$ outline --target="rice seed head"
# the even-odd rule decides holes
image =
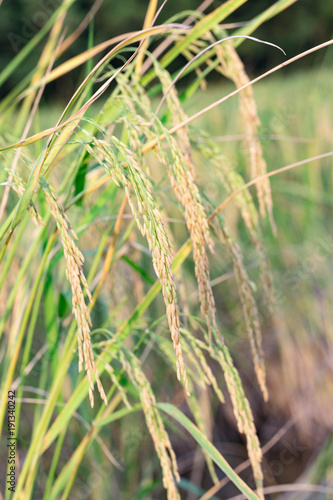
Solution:
[[[239,246],[232,236],[229,230],[225,224],[222,218],[218,216],[214,222],[214,227],[217,234],[230,253],[233,262],[235,274],[245,322],[247,334],[250,342],[252,357],[254,363],[254,367],[258,382],[265,401],[268,401],[268,392],[266,384],[266,374],[262,344],[262,339],[261,328],[259,319],[257,306],[253,295],[250,282],[244,266],[242,254]]]
[[[163,421],[156,406],[156,400],[150,384],[143,372],[138,359],[131,353],[127,352],[129,359],[125,357],[124,352],[120,349],[119,356],[124,367],[134,384],[138,389],[139,396],[143,407],[146,423],[154,444],[155,449],[160,461],[163,477],[163,485],[167,492],[167,496],[168,500],[180,500],[180,496],[175,481],[180,482],[176,457],[169,438],[164,426]]]
[[[95,378],[98,390],[103,401],[107,404],[107,398],[99,378],[91,344],[90,334],[91,320],[89,310],[85,302],[84,291],[91,302],[91,295],[82,269],[84,258],[82,254],[75,243],[77,236],[72,228],[64,209],[51,186],[42,178],[42,187],[47,201],[50,207],[51,212],[56,222],[61,242],[63,247],[66,264],[66,276],[70,284],[72,292],[72,311],[77,322],[78,328],[78,343],[79,365],[79,373],[83,368],[83,364],[88,377],[89,385],[89,399],[92,408],[94,405],[94,399],[93,392],[94,388],[93,375]]]
[[[186,393],[190,395],[180,339],[180,321],[175,281],[172,269],[173,250],[160,213],[154,199],[152,186],[140,163],[142,158],[115,137],[109,137],[110,143],[95,138],[91,138],[96,147],[96,151],[92,150],[92,153],[97,160],[100,152],[104,161],[99,160],[103,166],[108,165],[107,170],[110,176],[125,187],[129,205],[141,233],[146,239],[151,252],[154,270],[161,284],[166,311],[168,323],[177,359],[176,363],[178,380],[183,379]],[[114,151],[120,155],[118,159]]]
[[[231,399],[234,413],[239,431],[246,435],[247,449],[258,491],[260,498],[263,498],[263,475],[261,465],[262,457],[262,453],[258,437],[256,431],[252,414],[249,403],[244,393],[241,381],[237,370],[234,366],[231,356],[226,346],[219,346],[215,352],[215,357],[220,364],[223,371],[228,389]]]
[[[159,137],[160,133],[165,132],[171,154],[171,160],[169,157],[164,146],[159,143],[155,150],[157,157],[165,167],[172,187],[185,212],[185,219],[193,244],[193,254],[195,265],[195,272],[198,284],[201,310],[207,322],[210,332],[213,327],[220,336],[216,321],[216,311],[214,298],[210,283],[209,263],[206,249],[207,245],[210,250],[214,252],[214,244],[210,235],[208,221],[198,188],[195,182],[195,170],[187,129],[181,129],[178,133],[177,140],[169,135],[167,131],[152,112],[150,103],[144,91],[136,81],[131,87],[121,79],[123,95],[128,97],[127,101],[132,113],[135,113],[134,101],[146,115],[149,123],[153,123],[153,130],[146,127],[146,135],[149,140],[153,136]],[[169,74],[155,61],[155,68],[165,91],[169,89],[166,99],[175,123],[182,121],[185,117],[175,89],[170,87],[171,80]],[[131,131],[133,126],[133,120],[131,120]]]
[[[244,141],[247,153],[247,158],[250,169],[252,179],[264,175],[267,171],[267,166],[263,154],[262,148],[258,136],[258,128],[260,124],[252,87],[248,85],[239,95],[240,110],[242,118],[242,123],[246,137]],[[219,57],[224,74],[235,83],[236,87],[239,88],[245,85],[250,81],[243,64],[237,52],[231,43],[226,43],[225,45],[217,47],[217,53]],[[274,235],[277,231],[273,215],[273,206],[270,183],[269,179],[267,178],[256,183],[259,206],[261,216],[265,217],[267,211]]]
[[[268,263],[265,249],[262,240],[262,236],[257,211],[250,193],[248,190],[244,190],[235,198],[235,202],[240,209],[243,220],[253,244],[257,252],[259,257],[260,279],[264,287],[268,312],[273,315],[275,304],[275,299],[272,275]],[[200,141],[197,141],[197,147],[203,156],[209,160],[216,170],[216,174],[220,177],[228,193],[230,194],[244,186],[245,183],[241,175],[237,173],[231,165],[227,161],[219,147],[206,136],[208,135],[202,132],[200,136]]]
[[[178,200],[184,208],[186,222],[193,245],[193,256],[195,267],[195,273],[198,285],[201,311],[206,320],[210,334],[213,328],[220,335],[216,320],[216,310],[215,301],[210,283],[209,263],[206,246],[214,253],[214,244],[210,235],[208,220],[195,179],[195,167],[191,152],[191,147],[187,128],[184,127],[177,132],[177,140],[169,135],[170,148],[172,153],[172,162],[169,161],[163,147],[159,146],[158,155],[168,173],[171,184]],[[163,89],[166,94],[166,100],[175,125],[187,118],[179,101],[176,89],[171,84],[172,82],[169,73],[162,69],[156,61],[155,66],[157,75],[161,81]]]

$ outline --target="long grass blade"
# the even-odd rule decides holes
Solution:
[[[185,428],[212,459],[247,498],[251,500],[259,500],[259,498],[233,470],[232,468],[224,458],[214,446],[198,428],[176,407],[168,403],[158,403],[157,407],[176,420]]]

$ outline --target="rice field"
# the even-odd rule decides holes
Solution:
[[[0,101],[1,124],[0,281],[1,431],[1,493],[5,499],[135,499],[328,498],[332,495],[332,314],[331,309],[333,240],[330,236],[332,177],[332,77],[328,64],[300,73],[296,62],[253,85],[236,49],[259,25],[294,2],[283,0],[244,27],[227,34],[220,24],[243,2],[232,0],[197,18],[195,25],[153,23],[157,5],[149,2],[143,31],[127,34],[105,44],[106,53],[92,43],[79,58],[87,73],[67,105],[42,103],[46,84],[74,69],[78,59],[55,63],[70,42],[61,34],[71,1],[67,0],[57,10],[39,60],[29,77]],[[167,68],[181,54],[192,63],[192,80],[174,82],[175,75]],[[162,56],[149,52],[149,38],[167,42]],[[4,80],[20,63],[20,53],[1,76]],[[5,440],[15,438],[8,460]],[[32,53],[37,34],[25,50]],[[112,64],[120,54],[123,66]],[[217,43],[228,34],[238,37]],[[218,103],[236,89],[236,95]]]

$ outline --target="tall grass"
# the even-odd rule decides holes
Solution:
[[[5,488],[3,497],[16,499],[117,498],[161,498],[163,488],[168,499],[180,499],[179,486],[186,484],[181,476],[171,436],[188,432],[201,449],[213,484],[218,485],[221,470],[248,499],[264,498],[263,457],[251,407],[229,345],[230,339],[213,292],[210,260],[225,265],[218,256],[221,251],[233,269],[243,318],[236,319],[246,333],[257,385],[265,402],[269,399],[259,310],[262,306],[265,322],[276,321],[273,281],[261,227],[268,215],[272,231],[276,234],[269,178],[260,138],[260,123],[251,84],[235,48],[261,24],[294,2],[280,0],[242,28],[229,33],[238,37],[214,44],[228,35],[221,24],[246,0],[230,0],[208,14],[193,11],[194,24],[189,26],[181,13],[169,23],[157,25],[157,2],[150,1],[142,31],[127,34],[95,46],[91,37],[87,51],[57,66],[57,60],[74,41],[75,36],[63,37],[67,13],[74,1],[64,0],[42,33],[47,36],[39,61],[29,76],[0,102],[2,170],[1,237],[1,392],[0,419],[3,436],[7,431],[7,394],[11,389],[16,394],[17,481],[14,493]],[[184,109],[212,69],[222,73],[236,86],[242,118],[246,166],[240,170],[208,132],[194,127],[194,118],[203,117],[203,110],[188,118]],[[214,401],[224,402],[227,393],[239,433],[243,434],[254,479],[251,487],[237,474],[214,445],[211,421]],[[41,128],[39,111],[45,114],[41,101],[46,85],[87,62],[87,74],[56,122]],[[193,80],[179,95],[170,68],[179,55],[193,61],[177,78],[196,70]],[[245,263],[243,237],[258,260],[261,298],[257,292]],[[38,33],[1,74],[3,82],[35,48],[41,38]],[[206,192],[203,172],[207,169],[228,198],[224,204]],[[242,219],[242,231],[221,212],[233,197]],[[195,277],[200,311],[190,304],[187,282]],[[120,470],[129,483],[117,491]],[[255,196],[246,184],[247,179],[258,188]],[[164,54],[159,58],[158,43],[164,44]],[[162,106],[156,105],[156,96],[164,101]],[[147,444],[149,435],[155,451]],[[158,47],[150,52],[151,41]]]

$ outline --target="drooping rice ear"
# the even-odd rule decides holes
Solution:
[[[243,189],[235,199],[235,202],[239,208],[244,222],[254,247],[258,253],[259,259],[260,278],[264,288],[265,294],[265,299],[268,311],[271,315],[274,310],[275,300],[272,275],[268,263],[265,248],[262,240],[262,236],[258,214],[251,195],[248,189]],[[219,176],[226,190],[230,194],[238,190],[243,187],[245,183],[242,177],[226,159],[218,145],[212,141],[202,132],[200,139],[197,143],[197,147],[205,159],[208,159],[215,169],[217,176]]]
[[[262,335],[257,306],[252,291],[251,284],[244,266],[242,254],[239,246],[232,236],[226,225],[219,216],[214,221],[214,227],[217,234],[227,249],[232,258],[237,285],[242,307],[246,330],[250,343],[253,362],[256,375],[264,400],[268,401],[268,392],[266,384],[266,374],[262,344]]]
[[[131,353],[126,350],[126,356],[122,348],[119,351],[119,357],[132,382],[137,388],[145,417],[147,427],[152,438],[156,452],[160,461],[163,477],[163,485],[167,492],[167,500],[181,500],[176,483],[180,481],[176,457],[162,419],[156,405],[156,400],[150,384],[141,367],[139,360]]]
[[[256,103],[254,98],[252,86],[247,86],[239,95],[239,103],[242,120],[241,121],[245,134],[244,142],[246,154],[246,161],[249,166],[251,178],[253,179],[263,175],[267,172],[267,168],[258,134],[258,129],[260,125],[260,120],[258,115]],[[221,63],[222,69],[224,74],[235,83],[236,87],[240,88],[249,83],[250,81],[243,64],[237,52],[231,43],[226,43],[225,45],[216,47],[216,51]],[[264,178],[256,184],[260,213],[263,218],[268,214],[273,232],[276,235],[276,227],[273,215],[273,205],[269,178]]]
[[[263,490],[263,474],[261,465],[262,457],[262,452],[256,431],[252,412],[248,401],[245,395],[241,380],[238,372],[233,363],[230,353],[226,346],[219,345],[219,340],[217,339],[217,343],[213,349],[212,355],[218,362],[222,368],[232,403],[234,413],[239,431],[246,435],[247,449],[253,472],[257,487],[257,492],[260,499],[264,499]]]
[[[94,389],[93,375],[95,378],[99,392],[103,401],[107,404],[107,399],[102,385],[100,381],[95,362],[90,337],[91,322],[89,310],[84,297],[85,292],[90,302],[92,298],[82,269],[84,260],[85,259],[75,243],[78,238],[72,227],[64,209],[51,186],[41,177],[41,183],[46,200],[50,207],[53,216],[56,222],[61,242],[63,247],[66,264],[66,276],[70,284],[72,292],[72,310],[78,325],[79,372],[83,369],[83,364],[89,380],[89,396],[91,407],[95,406],[93,393]]]
[[[103,141],[92,137],[91,141],[95,144],[96,150],[88,144],[89,151],[107,171],[112,178],[118,185],[122,184],[125,189],[130,207],[141,233],[147,240],[149,248],[152,253],[154,270],[161,284],[168,322],[177,358],[177,379],[183,378],[186,393],[190,395],[180,340],[180,320],[175,281],[172,269],[173,250],[160,213],[154,199],[152,185],[139,162],[142,158],[137,158],[135,153],[115,137],[108,136],[109,142]],[[119,156],[118,158],[114,152],[115,148]]]
[[[144,91],[137,83],[131,87],[122,80],[121,84],[123,89],[131,99],[129,105],[135,113],[134,102],[145,112],[151,126],[146,128],[147,138],[158,137],[163,132],[169,145],[170,155],[167,153],[166,149],[159,141],[155,150],[156,155],[167,171],[171,185],[178,200],[184,208],[185,214],[185,219],[191,238],[193,246],[193,254],[195,265],[195,272],[198,284],[201,310],[206,320],[210,332],[214,328],[222,340],[216,321],[216,311],[215,302],[210,283],[209,263],[206,249],[207,245],[213,253],[214,244],[209,232],[208,219],[201,201],[200,193],[195,181],[195,166],[192,158],[190,142],[187,127],[182,128],[178,133],[176,138],[171,136],[152,112],[150,103]],[[166,100],[170,111],[176,123],[182,122],[186,116],[182,109],[175,89],[170,87],[171,79],[167,72],[155,61],[156,72],[161,81],[164,91],[168,90]],[[140,96],[134,94],[136,90]]]

